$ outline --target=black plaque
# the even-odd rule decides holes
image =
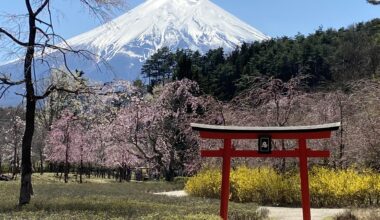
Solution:
[[[258,152],[261,153],[271,153],[271,137],[267,135],[263,136],[259,136],[258,143]]]

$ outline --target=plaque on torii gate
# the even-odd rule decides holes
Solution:
[[[307,147],[307,140],[312,139],[319,139],[330,138],[332,130],[338,130],[341,124],[339,122],[335,123],[307,126],[270,127],[251,127],[229,126],[208,125],[204,124],[190,123],[193,130],[199,131],[201,138],[210,139],[220,139],[224,140],[224,147],[217,150],[201,150],[201,157],[223,157],[220,213],[221,218],[226,220],[228,215],[228,204],[230,189],[229,179],[230,175],[230,165],[232,157],[298,157],[299,161],[301,184],[303,220],[311,220],[310,207],[309,182],[308,177],[308,166],[307,161],[309,157],[329,157],[330,152],[326,150],[312,150]],[[298,148],[291,150],[271,150],[271,139],[293,139],[298,140]],[[258,139],[258,150],[235,150],[232,144],[232,139]]]

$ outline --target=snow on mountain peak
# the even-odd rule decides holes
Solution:
[[[82,69],[90,79],[101,81],[109,81],[116,78],[131,80],[138,78],[143,62],[160,48],[166,46],[173,50],[178,48],[183,49],[199,50],[203,54],[209,50],[223,47],[227,53],[243,42],[261,41],[269,38],[261,32],[240,20],[208,0],[148,0],[135,8],[107,23],[87,32],[67,40],[70,46],[80,49],[88,50],[102,58],[98,60],[97,66],[94,62],[88,62],[73,55],[66,58],[71,69]],[[113,74],[104,74],[109,71],[110,66]],[[59,62],[56,66],[63,66]],[[108,61],[105,65],[103,61]]]

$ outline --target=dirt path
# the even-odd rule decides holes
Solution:
[[[265,206],[259,208],[264,208],[269,210],[269,215],[270,219],[277,220],[302,220],[302,208],[294,208],[274,207],[270,207]],[[336,209],[316,208],[312,208],[311,211],[311,219],[314,220],[321,220],[330,219],[327,217],[333,217],[340,213],[344,213],[345,209]]]
[[[262,206],[259,208],[264,208],[268,210],[269,210],[269,218],[272,220],[302,220],[302,208],[295,208],[275,207]],[[311,211],[311,219],[314,220],[325,220],[330,219],[327,217],[333,217],[340,213],[344,213],[345,209],[330,209],[322,208],[320,209],[316,208],[312,208]],[[183,190],[179,190],[177,191],[165,192],[155,193],[153,194],[162,195],[173,196],[178,197],[187,196],[187,193]]]
[[[177,191],[161,192],[157,193],[153,193],[153,194],[158,195],[164,195],[176,197],[181,197],[189,195],[183,190],[179,190]]]

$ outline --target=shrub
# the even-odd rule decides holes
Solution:
[[[370,170],[365,170],[359,171],[351,168],[344,170],[337,170],[320,167],[314,167],[309,174],[309,183],[312,206],[317,207],[370,206],[379,204],[380,192],[380,175]],[[255,202],[260,204],[283,205],[298,205],[301,203],[300,198],[300,181],[299,172],[291,172],[283,174],[278,173],[272,168],[265,167],[257,168],[250,168],[243,166],[231,171],[230,185],[231,183],[231,200],[239,202]],[[191,195],[203,197],[219,198],[221,177],[220,170],[204,170],[194,177],[190,178],[184,189]]]
[[[219,198],[220,191],[221,187],[221,174],[218,170],[214,169],[209,169],[202,171],[192,178],[190,178],[187,182],[185,186],[185,190],[191,194],[191,195],[200,197]]]
[[[241,202],[250,202],[252,201],[262,203],[272,202],[270,198],[279,198],[281,188],[283,183],[281,176],[272,169],[264,167],[265,168],[250,169],[246,167],[240,167],[236,169],[238,170],[232,172],[230,181],[231,181],[232,196],[234,200],[237,200]]]
[[[365,206],[372,205],[374,200],[377,200],[376,195],[380,192],[373,186],[377,185],[379,176],[378,174],[368,170],[364,170],[360,172],[352,168],[344,170],[336,170],[318,167],[320,168],[312,168],[310,180],[310,190],[313,196],[312,203],[316,206],[322,206],[326,207],[331,206],[337,207],[338,206]]]

